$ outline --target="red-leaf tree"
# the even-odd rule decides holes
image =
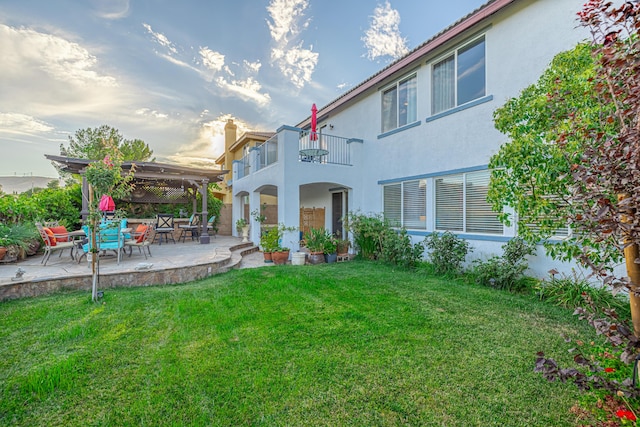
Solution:
[[[576,236],[586,242],[617,245],[625,256],[628,278],[615,278],[597,262],[597,248],[588,245],[584,246],[580,259],[604,278],[605,282],[616,288],[627,287],[630,292],[632,317],[635,335],[640,337],[640,261],[638,248],[640,244],[640,171],[640,4],[636,2],[626,2],[618,7],[603,0],[589,0],[578,15],[582,25],[590,30],[594,47],[593,51],[596,61],[594,88],[603,105],[610,105],[615,108],[604,109],[598,121],[589,123],[574,121],[565,132],[583,136],[585,143],[581,146],[582,153],[567,153],[572,160],[570,175],[572,195],[570,203],[580,207],[580,214],[573,215],[570,219]],[[556,143],[562,148],[565,140],[561,134]]]

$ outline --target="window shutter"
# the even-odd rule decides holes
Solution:
[[[463,231],[463,175],[452,175],[436,179],[436,230],[442,230]]]
[[[402,218],[401,217],[402,210],[401,201],[401,183],[386,185],[383,188],[383,203],[384,217],[389,221],[391,226],[396,227],[400,227]]]
[[[548,230],[549,226],[549,222],[555,222],[562,217],[558,216],[545,216],[533,218],[528,217],[524,218],[520,218],[519,227],[525,226],[534,232],[539,233],[541,229],[541,224],[546,225]],[[562,208],[566,207],[567,203],[559,197],[551,195],[552,196],[543,196],[543,199],[547,199],[549,204],[550,203],[557,206],[557,211],[560,212]],[[570,236],[570,230],[567,224],[567,226],[555,229],[550,237],[553,238],[564,238]]]
[[[490,175],[489,171],[485,170],[477,172],[466,173],[466,231],[493,234],[503,234],[503,224],[497,219],[497,213],[492,210],[490,204],[486,201]]]
[[[426,180],[422,179],[423,180],[408,181],[403,183],[403,226],[410,229],[426,229]]]

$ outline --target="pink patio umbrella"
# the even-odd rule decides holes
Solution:
[[[99,209],[104,212],[110,212],[115,210],[115,203],[112,197],[106,194],[104,194],[101,198],[100,202],[99,203]]]
[[[317,108],[315,102],[312,106],[311,111],[312,112],[311,117],[311,127],[310,140],[315,142],[318,138],[316,131],[317,131]]]

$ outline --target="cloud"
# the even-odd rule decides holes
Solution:
[[[262,65],[259,61],[254,62],[250,62],[244,59],[243,63],[244,67],[248,72],[256,74],[258,73]]]
[[[397,10],[391,8],[390,2],[386,1],[384,5],[375,8],[369,28],[362,39],[367,50],[366,57],[371,60],[389,56],[392,59],[396,59],[408,53],[407,40],[401,37],[399,29],[400,16]]]
[[[15,28],[0,24],[0,49],[3,53],[3,64],[0,68],[0,76],[14,78],[22,76],[26,73],[37,73],[43,70],[48,78],[78,86],[90,86],[94,85],[112,87],[117,85],[115,78],[100,74],[94,69],[97,64],[96,57],[92,55],[84,48],[78,44],[54,35],[42,33],[26,28]],[[24,67],[36,67],[27,69]]]
[[[270,104],[271,98],[269,94],[261,92],[262,86],[256,79],[250,76],[246,78],[236,78],[236,74],[242,72],[246,74],[255,75],[259,72],[261,65],[260,61],[252,62],[244,60],[242,64],[232,63],[232,65],[239,70],[235,71],[225,63],[225,55],[206,46],[199,47],[197,57],[194,61],[195,66],[171,55],[179,53],[177,47],[164,35],[153,31],[148,24],[142,24],[153,37],[155,41],[168,50],[170,54],[156,53],[161,57],[174,64],[195,71],[207,82],[214,82],[216,87],[224,91],[215,94],[221,96],[236,96],[243,100],[256,103],[259,107],[264,107]]]
[[[223,77],[219,77],[216,81],[217,86],[226,90],[236,95],[245,100],[253,101],[261,107],[266,107],[271,101],[271,96],[267,93],[261,93],[260,91],[262,87],[256,80],[250,77],[245,80],[228,80]]]
[[[2,81],[3,95],[0,99],[0,111],[16,113],[23,113],[38,117],[67,114],[77,114],[84,117],[101,113],[116,105],[120,108],[130,100],[116,78],[102,71],[96,57],[83,46],[57,35],[43,33],[24,27],[17,28],[0,24],[0,51],[3,57],[3,62],[0,68],[0,81]]]
[[[0,132],[5,133],[35,135],[50,132],[56,129],[51,125],[26,114],[14,113],[0,113]]]
[[[129,0],[94,0],[93,3],[97,10],[97,15],[105,19],[115,20],[123,18],[129,15],[130,7]]]
[[[153,31],[149,24],[143,23],[143,26],[152,37],[154,41],[168,50],[172,54],[179,54],[175,46],[164,34]]]
[[[303,42],[298,40],[301,32],[309,26],[309,20],[304,19],[304,13],[308,5],[308,0],[272,0],[267,9],[271,19],[268,23],[271,36],[275,44],[271,51],[271,60],[290,81],[299,89],[309,83],[318,61],[318,53],[312,52],[312,47],[308,49],[303,48]]]
[[[160,119],[164,119],[170,117],[165,113],[161,113],[156,110],[152,110],[148,108],[142,108],[135,111],[135,114],[138,115],[142,116],[155,118]]]
[[[200,56],[202,60],[202,64],[206,67],[205,68],[211,71],[216,72],[220,71],[223,67],[225,63],[225,56],[218,52],[213,51],[207,47],[201,47],[199,51]]]
[[[224,151],[225,138],[224,127],[229,119],[233,119],[237,129],[236,134],[238,138],[244,133],[251,130],[251,126],[247,123],[230,114],[223,114],[213,119],[208,118],[208,111],[203,111],[201,115],[201,120],[198,124],[198,134],[192,142],[179,147],[175,154],[170,155],[166,157],[170,162],[193,167],[214,167],[216,158],[220,156]]]

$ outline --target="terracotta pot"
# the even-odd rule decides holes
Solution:
[[[27,256],[32,256],[36,254],[39,249],[41,245],[40,241],[35,239],[34,239],[29,242],[29,246],[26,252]]]
[[[276,251],[278,252],[273,252],[272,255],[273,263],[277,265],[282,265],[286,263],[288,259],[289,255],[289,251]]]
[[[267,263],[271,263],[273,262],[272,257],[272,252],[263,252],[264,258],[264,262]]]
[[[6,247],[0,247],[0,260],[2,260],[5,256],[7,251]]]

